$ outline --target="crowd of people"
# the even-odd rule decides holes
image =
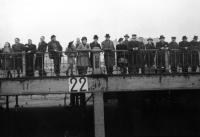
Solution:
[[[94,64],[93,56],[94,52],[91,51],[96,50],[103,51],[104,55],[104,61],[107,73],[108,74],[113,74],[113,68],[115,64],[115,58],[117,61],[117,67],[119,67],[122,74],[137,74],[141,69],[141,73],[145,73],[145,69],[148,68],[148,71],[154,70],[161,73],[167,71],[166,66],[167,62],[170,67],[172,73],[177,72],[178,67],[182,68],[182,72],[188,72],[188,68],[191,67],[191,72],[196,72],[197,68],[199,65],[199,59],[200,43],[198,40],[198,36],[194,36],[192,41],[189,42],[186,36],[183,36],[181,42],[176,42],[176,37],[172,37],[169,43],[165,41],[165,38],[162,34],[159,39],[159,42],[155,43],[152,38],[148,38],[146,45],[142,40],[138,40],[136,34],[133,34],[131,39],[128,34],[124,35],[124,38],[119,38],[118,43],[116,46],[116,50],[112,40],[110,40],[110,35],[106,33],[105,40],[100,44],[98,41],[98,36],[94,34],[93,41],[89,45],[87,41],[87,37],[82,37],[80,41],[79,37],[76,42],[72,41],[68,43],[68,47],[66,49],[64,53],[68,58],[68,67],[66,71],[66,75],[73,74],[73,70],[75,62],[76,64],[79,75],[83,75],[87,74],[88,67],[93,68],[93,62]],[[63,55],[63,49],[60,43],[56,40],[56,36],[52,34],[50,43],[45,42],[45,37],[41,35],[40,41],[38,47],[34,44],[33,44],[31,39],[28,39],[28,44],[21,44],[19,38],[15,38],[15,43],[11,46],[9,42],[6,42],[4,46],[0,51],[0,61],[1,69],[7,71],[7,77],[12,77],[11,69],[17,71],[17,77],[20,77],[20,74],[23,70],[23,64],[25,63],[26,76],[34,77],[34,70],[39,70],[39,76],[45,76],[47,75],[44,68],[44,57],[48,50],[49,58],[53,60],[54,66],[54,71],[57,77],[60,75],[61,58]],[[25,60],[23,63],[23,57],[25,55]],[[36,59],[33,58],[36,54]],[[166,57],[169,60],[166,62]]]

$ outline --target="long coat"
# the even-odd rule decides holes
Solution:
[[[68,58],[68,64],[75,64],[75,58],[77,55],[76,51],[76,47],[74,46],[73,46],[69,48],[66,48],[65,52],[65,56],[66,54]]]
[[[139,66],[139,62],[140,58],[139,54],[139,50],[136,49],[139,49],[139,42],[137,41],[129,41],[128,48],[128,67],[131,68],[138,68]]]
[[[12,56],[11,52],[12,54],[12,48],[7,46],[3,48],[2,51],[2,69],[5,70],[11,70],[13,65],[12,62],[13,64]]]
[[[157,52],[157,56],[156,60],[157,64],[157,67],[160,68],[164,67],[165,68],[166,63],[165,59],[167,59],[165,57],[166,53],[165,55],[165,50],[164,49],[166,49],[168,47],[168,43],[166,42],[160,42],[162,41],[156,43],[156,48],[158,51]],[[165,48],[163,49],[161,48]]]
[[[90,65],[89,58],[89,51],[86,50],[90,50],[90,48],[89,44],[83,45],[84,44],[80,44],[77,48],[77,50],[79,50],[81,51],[78,51],[77,64],[78,67],[88,67]]]
[[[105,65],[108,67],[113,67],[115,64],[115,52],[112,50],[115,50],[113,42],[110,40],[106,40],[102,42],[102,48],[104,51],[104,55]]]
[[[170,64],[172,69],[178,68],[177,67],[179,64],[180,60],[179,55],[180,55],[179,46],[177,42],[170,42],[169,45],[169,54],[170,52],[169,57],[169,64]]]
[[[198,51],[199,53],[200,43],[196,41],[192,41],[190,42],[189,53],[190,51],[189,56],[189,66],[194,67],[200,66],[199,65],[199,55]]]
[[[101,47],[99,43],[92,42],[91,44],[90,42],[90,46],[91,50],[97,49],[101,50]],[[91,52],[90,57],[90,61],[92,67],[93,65],[93,52]],[[100,57],[100,52],[99,55]]]
[[[12,49],[14,53],[17,53],[13,55],[14,59],[14,69],[21,70],[22,70],[23,66],[22,68],[22,52],[25,51],[25,46],[23,44],[20,43],[12,45]]]
[[[184,68],[188,67],[189,65],[189,51],[190,43],[187,41],[182,41],[179,43],[180,55],[180,66]]]

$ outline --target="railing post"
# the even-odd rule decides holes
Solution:
[[[22,73],[23,77],[26,76],[26,54],[24,53],[22,53],[22,62],[23,72]]]
[[[105,137],[105,131],[104,116],[104,104],[103,95],[103,91],[95,91],[94,96],[94,119],[95,133],[95,137]]]
[[[165,67],[168,72],[169,72],[169,50],[167,48],[165,51]]]
[[[100,61],[100,50],[96,50],[98,49],[94,50],[96,52],[93,52],[93,74],[100,74],[101,73],[101,69],[100,66],[101,68],[100,64],[101,66]]]

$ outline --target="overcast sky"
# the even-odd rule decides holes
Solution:
[[[191,39],[195,35],[200,35],[200,18],[198,14],[200,13],[200,0],[0,0],[0,48],[7,41],[13,44],[15,37],[19,37],[22,43],[27,43],[27,39],[31,38],[35,44],[38,44],[40,35],[45,35],[48,42],[51,35],[55,34],[63,46],[66,46],[68,42],[77,38],[78,37],[87,36],[90,42],[94,34],[100,35],[100,41],[104,40],[104,36],[107,32],[111,35],[111,39],[122,37],[126,32],[130,35],[134,33],[138,34],[138,36],[149,37],[157,37],[161,34],[165,35],[168,41],[171,36],[177,36],[179,41],[182,35],[186,35]]]

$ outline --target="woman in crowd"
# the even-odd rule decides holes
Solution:
[[[66,71],[66,72],[67,77],[69,73],[69,69],[71,71],[71,75],[73,75],[73,67],[75,63],[76,51],[76,49],[73,43],[73,41],[71,41],[70,43],[69,41],[68,48],[66,48],[65,55],[67,55],[68,59],[68,67]]]
[[[12,64],[12,57],[11,52],[12,54],[12,49],[10,45],[10,43],[6,42],[3,49],[2,50],[2,54],[3,52],[2,57],[2,66],[3,70],[5,70],[7,74],[7,78],[12,78],[12,72],[11,74]]]
[[[77,67],[79,75],[83,75],[87,74],[87,70],[89,66],[89,51],[87,51],[91,49],[90,48],[89,44],[87,44],[87,39],[86,37],[82,37],[81,41],[83,42],[77,47],[78,52],[77,63]]]

